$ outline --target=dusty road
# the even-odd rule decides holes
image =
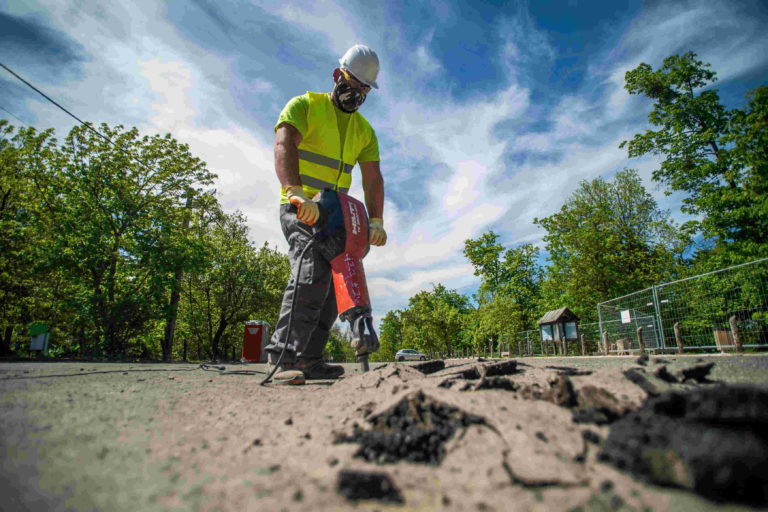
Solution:
[[[439,387],[437,378],[384,369],[381,363],[371,363],[372,373],[360,376],[357,364],[347,364],[347,376],[339,382],[311,381],[304,387],[279,388],[258,386],[265,368],[261,365],[226,365],[226,371],[205,371],[192,364],[0,363],[0,510],[150,511],[155,510],[335,510],[355,507],[370,510],[752,510],[748,507],[717,504],[685,491],[645,485],[595,460],[595,453],[582,440],[585,428],[571,423],[569,412],[545,401],[522,400],[500,389],[464,393]],[[496,466],[486,462],[500,453],[477,426],[453,440],[443,464],[427,466],[401,462],[386,467],[354,458],[355,445],[334,443],[380,405],[407,392],[418,388],[484,417],[503,440],[506,459]],[[671,372],[693,364],[715,362],[709,377],[718,382],[768,385],[768,355],[724,356],[667,356],[647,364],[665,364]],[[522,358],[529,380],[552,374],[555,366],[594,372],[592,376],[572,377],[578,390],[580,379],[602,378],[609,387],[621,370],[637,366],[635,357]],[[389,472],[400,491],[401,500],[350,501],[339,492],[340,472],[346,469]],[[563,478],[536,485],[536,471],[545,472],[550,460],[561,459],[572,450],[575,455],[552,471]],[[626,401],[639,404],[645,396],[635,385],[623,383],[614,391]],[[536,438],[548,437],[548,444],[525,455],[535,431]],[[506,429],[522,431],[538,422],[543,426],[531,431],[531,438],[516,438]],[[475,361],[447,361],[447,366],[462,369]],[[604,437],[608,431],[604,425],[591,430]]]

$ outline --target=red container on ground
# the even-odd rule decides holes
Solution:
[[[269,325],[267,322],[259,321],[246,321],[245,326],[243,339],[242,356],[242,362],[266,362],[266,357],[265,347],[268,343]]]

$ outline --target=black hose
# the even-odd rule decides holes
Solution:
[[[272,377],[279,367],[287,348],[288,340],[290,337],[293,317],[298,293],[300,273],[304,255],[309,248],[313,245],[315,239],[311,239],[300,254],[295,278],[296,280],[292,299],[287,328],[287,336],[283,343],[283,347],[276,363],[274,364],[272,369],[265,379],[260,382],[260,385],[265,385],[270,382]]]

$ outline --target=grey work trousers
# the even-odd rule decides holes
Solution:
[[[309,361],[321,358],[329,338],[331,329],[337,317],[337,308],[330,264],[321,254],[314,245],[305,252],[301,264],[300,274],[298,274],[299,258],[306,245],[312,240],[313,233],[311,227],[296,218],[297,208],[290,204],[282,204],[280,208],[280,220],[283,233],[289,245],[289,258],[291,266],[291,276],[285,290],[277,323],[269,344],[266,348],[270,361],[275,363],[284,345],[288,345],[282,362],[293,363],[299,360]],[[296,301],[289,334],[288,328],[294,296]]]

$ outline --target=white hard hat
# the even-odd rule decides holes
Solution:
[[[340,66],[353,74],[355,78],[372,87],[378,89],[378,85],[376,81],[379,69],[379,62],[377,54],[370,48],[364,45],[359,44],[350,48],[339,61]]]

